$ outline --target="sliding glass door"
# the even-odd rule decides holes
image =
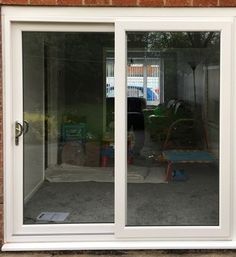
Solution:
[[[75,228],[79,226],[78,233],[88,232],[90,227],[92,231],[109,232],[114,221],[114,150],[115,146],[114,135],[114,95],[110,98],[107,89],[110,82],[106,72],[109,58],[114,58],[114,33],[111,25],[102,26],[96,25],[86,26],[82,25],[73,30],[55,32],[44,30],[45,26],[39,31],[26,27],[17,33],[21,43],[16,50],[19,55],[19,65],[22,61],[22,88],[17,88],[18,93],[14,97],[22,97],[18,108],[15,112],[15,133],[14,148],[16,149],[18,158],[22,160],[22,164],[17,167],[17,173],[22,184],[17,186],[20,193],[21,200],[18,204],[18,220],[28,232],[37,225],[41,225],[43,234],[43,226],[49,225],[55,230],[62,224],[61,230],[68,225],[74,224]],[[96,224],[95,229],[89,224]]]
[[[23,32],[22,36],[23,44],[23,103],[24,153],[24,224],[73,223],[114,223],[113,191],[114,179],[113,173],[114,165],[113,153],[114,149],[114,120],[113,116],[114,110],[114,97],[109,99],[106,97],[105,56],[107,48],[113,49],[114,43],[114,34],[110,32]]]
[[[65,236],[67,241],[104,240],[167,240],[182,239],[193,240],[229,238],[230,174],[230,127],[226,125],[230,117],[230,68],[230,33],[231,27],[230,22],[199,19],[195,21],[177,19],[118,20],[108,23],[82,23],[58,25],[54,24],[13,24],[12,55],[14,59],[11,98],[13,108],[10,122],[13,127],[12,140],[12,182],[14,187],[13,200],[14,234],[20,236],[37,235],[32,240],[52,240],[52,234],[61,242]]]
[[[122,113],[116,113],[117,120],[125,116],[125,124],[117,124],[117,151],[116,159],[122,159],[122,163],[117,168],[117,175],[116,207],[118,214],[116,221],[117,235],[121,237],[136,237],[173,238],[178,237],[181,230],[181,237],[214,237],[221,227],[221,235],[228,235],[228,225],[222,218],[228,214],[222,209],[227,193],[223,188],[224,183],[230,179],[225,177],[225,171],[228,163],[223,161],[223,150],[227,145],[229,131],[222,124],[224,117],[223,112],[227,102],[227,96],[224,89],[227,85],[227,74],[228,59],[222,55],[222,51],[228,47],[227,39],[230,26],[226,23],[214,25],[202,22],[197,23],[167,22],[147,22],[124,21],[117,24],[116,35],[122,48],[116,47],[117,77],[123,77],[115,85],[121,89],[117,94],[117,107]],[[121,139],[121,134],[127,136]],[[117,195],[120,190],[122,194]]]

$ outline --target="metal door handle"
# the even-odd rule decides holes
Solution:
[[[25,119],[23,122],[23,132],[24,136],[28,131],[29,129],[29,124]]]
[[[15,145],[19,145],[19,137],[23,134],[24,130],[22,125],[17,121],[15,123]]]

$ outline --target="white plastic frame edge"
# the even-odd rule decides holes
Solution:
[[[184,19],[180,20],[170,19],[153,19],[151,22],[141,18],[140,21],[122,20],[124,19],[117,20],[115,24],[115,43],[116,47],[115,51],[117,54],[115,59],[116,63],[116,86],[119,90],[115,91],[116,97],[116,107],[119,112],[116,112],[116,120],[120,121],[122,117],[126,117],[126,68],[125,70],[127,57],[126,48],[126,33],[129,31],[135,32],[136,31],[221,31],[221,44],[220,83],[221,87],[220,94],[220,211],[219,226],[206,227],[200,226],[196,227],[190,226],[164,227],[126,226],[126,212],[123,210],[127,210],[127,183],[126,179],[127,175],[127,156],[124,150],[126,145],[126,123],[124,122],[116,124],[117,131],[116,136],[116,160],[123,160],[116,165],[117,170],[116,175],[116,185],[117,189],[116,194],[115,209],[117,210],[115,224],[116,231],[115,235],[120,238],[135,238],[139,237],[154,238],[174,238],[178,239],[180,232],[182,238],[190,239],[215,238],[230,239],[230,224],[231,220],[230,209],[231,208],[230,201],[231,194],[230,191],[231,178],[230,173],[231,169],[230,148],[230,142],[231,126],[222,125],[230,123],[231,118],[231,105],[230,101],[231,95],[231,70],[226,67],[232,67],[230,54],[231,44],[232,22],[227,19],[218,19],[217,22],[210,19],[205,20],[195,18],[187,23]],[[120,170],[125,170],[125,173],[117,172]],[[121,135],[125,135],[122,139]],[[120,190],[122,188],[125,190]]]

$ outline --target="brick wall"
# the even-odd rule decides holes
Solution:
[[[109,7],[113,6],[120,7],[156,7],[236,7],[236,0],[0,0],[0,5],[24,5],[52,6],[104,6]],[[3,223],[3,162],[2,128],[2,75],[2,64],[1,60],[2,54],[0,50],[0,243],[2,241],[3,235],[2,231]],[[1,50],[1,34],[0,36],[0,48]]]
[[[3,140],[3,136],[2,121],[2,101],[2,61],[1,63],[2,57],[2,52],[0,49],[0,238],[0,242],[2,242],[3,234],[3,143],[2,145]],[[1,50],[2,49],[2,45],[1,34],[0,32],[0,48]],[[1,19],[0,21],[0,28],[1,26]],[[0,17],[1,15],[1,9],[0,11]]]
[[[50,6],[54,5],[59,6],[117,6],[121,6],[156,7],[231,7],[236,6],[236,0],[0,0],[0,4],[5,5],[37,5]]]

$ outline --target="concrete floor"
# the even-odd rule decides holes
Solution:
[[[190,178],[184,182],[171,182],[168,184],[129,184],[128,189],[128,215],[130,224],[141,223],[153,221],[157,222],[158,216],[149,214],[153,212],[153,207],[157,208],[156,211],[161,210],[166,215],[160,215],[162,221],[171,224],[178,222],[186,222],[185,216],[191,218],[187,221],[195,224],[196,221],[200,222],[213,224],[218,222],[218,196],[219,190],[218,171],[214,166],[204,165],[187,165],[183,167]],[[51,183],[55,191],[53,194],[49,194],[50,190],[50,183],[46,183],[35,195],[25,207],[25,215],[30,216],[35,216],[38,212],[42,211],[52,203],[51,199],[56,197],[63,206],[68,203],[66,196],[71,191],[74,198],[78,202],[76,206],[80,206],[80,210],[84,200],[88,204],[89,201],[92,206],[96,206],[96,210],[103,210],[103,216],[96,212],[96,216],[90,215],[94,209],[93,207],[90,212],[87,204],[85,215],[79,216],[88,219],[93,220],[105,218],[112,221],[114,213],[113,210],[113,189],[114,185],[111,183],[67,183],[63,185],[64,190],[62,190],[60,183]],[[0,257],[26,257],[30,256],[35,257],[73,257],[77,256],[86,257],[93,257],[97,256],[102,257],[118,256],[131,257],[184,257],[200,257],[204,256],[209,257],[227,256],[232,257],[236,257],[236,251],[226,250],[169,250],[163,251],[159,250],[147,251],[72,251],[64,252],[60,251],[44,252],[0,253]],[[73,209],[73,205],[66,206]],[[201,217],[198,220],[193,217]],[[78,219],[76,215],[73,218]],[[66,194],[65,188],[68,190]],[[75,189],[71,190],[72,186]],[[102,204],[103,208],[100,208]]]
[[[212,250],[178,250],[160,251],[156,251],[151,251],[95,251],[61,252],[21,252],[3,253],[5,252],[0,253],[0,257],[31,257],[29,256],[38,257],[58,257],[56,256],[65,257],[74,257],[78,256],[83,257],[96,257],[94,256],[103,257],[115,256],[134,257],[159,257],[157,256],[166,257],[184,257],[182,256],[191,257],[218,257],[223,256],[236,257],[236,251],[228,250],[218,250],[220,251]]]
[[[128,225],[157,225],[161,226],[166,225],[186,225],[205,226],[209,225],[214,226],[218,225],[219,211],[219,193],[218,172],[217,168],[211,165],[204,164],[184,165],[186,175],[190,176],[188,180],[183,182],[171,182],[167,184],[128,184],[128,210],[127,214],[128,220]],[[114,222],[114,183],[93,182],[59,183],[45,183],[26,205],[24,209],[25,224],[38,223],[35,218],[42,212],[69,212],[70,214],[64,223],[85,223]]]

